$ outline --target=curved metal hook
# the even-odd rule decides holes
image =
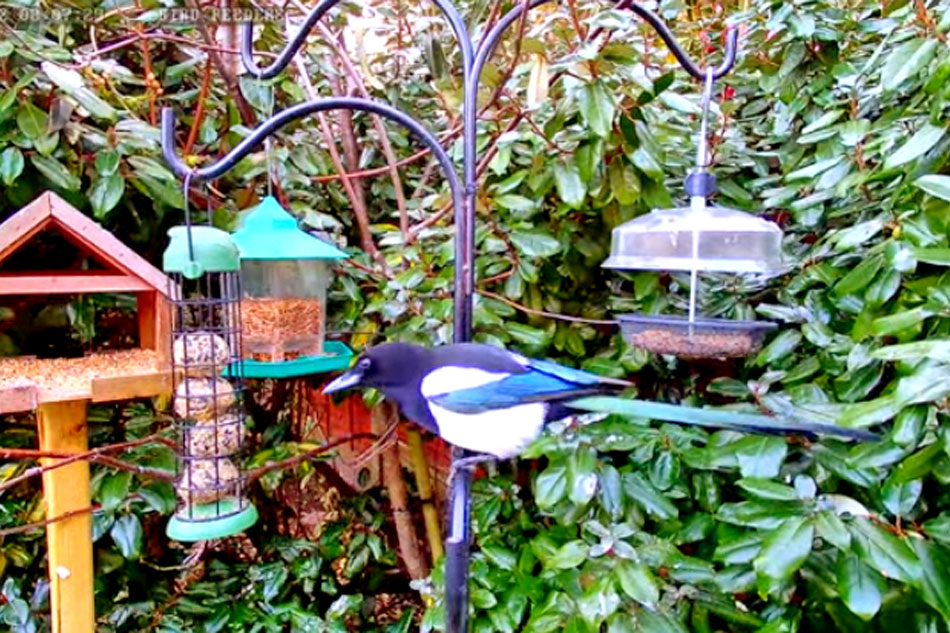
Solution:
[[[254,60],[253,23],[248,21],[242,25],[241,55],[243,64],[249,73],[260,79],[272,78],[284,69],[303,46],[311,31],[325,14],[343,0],[321,0],[310,12],[294,37],[285,47],[274,62],[265,68],[260,68]],[[473,58],[472,45],[463,19],[453,4],[448,0],[433,0],[448,20],[462,51],[463,67],[466,75]]]
[[[176,117],[172,108],[166,107],[162,110],[161,133],[161,143],[164,160],[179,177],[200,180],[214,180],[232,168],[266,138],[284,126],[298,119],[320,112],[341,109],[355,110],[379,115],[404,127],[430,150],[442,169],[449,185],[454,212],[458,214],[463,207],[463,190],[453,164],[437,138],[413,117],[387,104],[354,97],[337,97],[308,101],[288,108],[265,120],[237,145],[215,163],[198,169],[192,169],[177,156],[174,137]],[[456,281],[456,301],[465,302],[458,295],[467,286]],[[459,267],[455,275],[460,276],[464,271]]]
[[[634,2],[625,2],[621,1],[623,8],[629,9],[645,20],[658,34],[683,68],[695,78],[701,80],[706,80],[707,71],[692,60],[679,44],[671,30],[658,15]],[[737,50],[738,32],[734,25],[727,28],[724,58],[720,66],[713,70],[713,80],[718,79],[728,73],[732,68],[735,62]]]
[[[679,44],[671,30],[658,15],[630,0],[615,0],[618,8],[631,10],[645,21],[654,29],[683,68],[696,79],[705,80],[708,69],[701,68],[686,52]],[[475,78],[479,77],[483,66],[491,56],[505,31],[519,18],[525,10],[530,10],[551,0],[529,0],[527,7],[523,4],[516,7],[503,16],[485,36],[477,48],[471,76]],[[736,27],[728,27],[723,61],[713,72],[713,79],[718,79],[728,73],[734,65],[737,53],[738,33]]]

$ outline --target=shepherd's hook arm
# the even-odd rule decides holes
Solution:
[[[284,48],[275,61],[265,68],[260,68],[254,60],[254,38],[252,22],[245,22],[242,26],[241,56],[243,65],[250,74],[261,79],[268,79],[274,77],[287,67],[294,57],[304,45],[308,36],[322,17],[343,0],[321,0],[309,13],[293,38]],[[433,0],[448,20],[461,49],[463,60],[463,68],[467,71],[471,66],[473,55],[472,44],[464,20],[451,0]]]
[[[630,9],[653,28],[682,67],[693,77],[700,80],[706,80],[707,70],[696,63],[680,45],[675,36],[660,16],[630,0],[615,0],[618,9]],[[552,0],[530,0],[525,4],[520,4],[503,16],[481,40],[476,50],[471,76],[476,84],[483,67],[493,53],[505,32],[523,13]],[[726,43],[722,62],[713,72],[713,80],[718,79],[730,72],[735,63],[738,45],[738,30],[733,26],[728,26],[726,33]],[[471,89],[477,90],[477,86]]]

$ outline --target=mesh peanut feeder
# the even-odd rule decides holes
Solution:
[[[244,495],[244,481],[236,462],[244,439],[246,418],[243,405],[242,341],[240,303],[241,287],[238,251],[228,234],[212,227],[180,226],[169,230],[171,241],[164,255],[164,268],[174,288],[172,341],[173,409],[179,432],[179,474],[175,485],[179,506],[167,529],[169,537],[181,541],[194,541],[225,537],[245,530],[257,520],[257,511]]]
[[[346,253],[301,229],[296,219],[270,195],[245,217],[242,226],[232,235],[241,257],[242,294],[241,303],[244,376],[250,378],[286,378],[342,369],[349,365],[352,353],[345,345],[325,340],[327,288],[332,276],[330,262],[348,257]]]
[[[698,278],[699,272],[719,272],[739,274],[774,274],[782,269],[782,230],[773,223],[741,211],[709,204],[707,199],[716,192],[716,178],[706,170],[707,160],[706,126],[713,79],[711,71],[706,73],[697,166],[686,178],[685,189],[690,198],[689,206],[670,209],[658,209],[616,227],[612,234],[611,254],[602,266],[609,268],[639,270],[690,271],[689,316],[640,314],[617,315],[627,343],[652,352],[693,359],[743,357],[754,354],[760,349],[765,333],[776,327],[774,323],[697,317],[696,311]]]

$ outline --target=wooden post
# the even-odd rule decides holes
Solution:
[[[47,539],[53,633],[93,633],[95,628],[92,532],[91,514],[83,513],[47,526]],[[37,410],[40,446],[41,450],[77,453],[88,451],[86,411],[87,401],[41,403]],[[81,461],[42,474],[47,519],[88,507],[90,503],[89,481],[90,473],[88,461]],[[43,464],[56,463],[56,459],[43,459]]]

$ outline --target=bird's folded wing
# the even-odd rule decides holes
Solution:
[[[508,408],[523,404],[567,399],[600,393],[601,389],[596,383],[580,384],[565,381],[546,373],[532,371],[522,374],[511,375],[483,385],[427,396],[430,403],[457,413],[466,414],[474,414],[492,410]]]
[[[533,359],[529,359],[528,362],[530,368],[536,372],[540,372],[577,385],[613,385],[619,387],[631,387],[632,383],[622,380],[605,377],[580,370],[564,366],[551,361]]]

